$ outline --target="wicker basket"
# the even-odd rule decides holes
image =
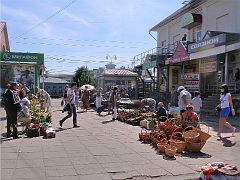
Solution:
[[[196,129],[196,128],[190,126],[190,127],[185,128],[183,135],[184,138],[186,142],[193,142],[191,143],[198,142],[199,141],[199,137],[200,135]],[[193,128],[193,130],[187,131],[186,130],[190,128]]]
[[[165,151],[165,147],[167,144],[167,139],[162,139],[160,143],[157,144],[157,145],[159,152],[164,153]]]
[[[177,152],[180,153],[183,151],[184,151],[185,147],[186,147],[186,143],[183,137],[183,134],[180,132],[176,132],[172,134],[170,141],[170,145],[175,146],[177,148]]]
[[[177,149],[175,146],[170,145],[166,145],[165,148],[165,152],[166,156],[173,157],[176,155]]]
[[[196,143],[188,142],[187,141],[186,147],[187,145],[187,150],[191,152],[200,152],[204,146],[206,142],[205,141],[201,141],[199,142],[194,142]]]
[[[199,138],[200,141],[206,142],[211,136],[209,133],[210,129],[208,125],[207,125],[208,124],[204,122],[200,122],[199,125],[201,125],[202,124],[207,126],[208,128],[207,132],[202,131],[199,126],[199,130],[198,128],[197,131],[200,135]]]

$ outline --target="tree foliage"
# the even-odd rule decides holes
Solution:
[[[89,69],[83,66],[81,67],[80,67],[77,69],[73,78],[73,81],[76,82],[79,87],[80,87],[86,84],[90,84],[94,86],[95,86],[96,82],[95,78],[91,75],[91,73]]]

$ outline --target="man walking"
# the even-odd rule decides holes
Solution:
[[[9,89],[6,92],[4,96],[5,103],[5,107],[7,118],[7,138],[11,137],[11,125],[13,129],[12,136],[13,134],[13,139],[17,139],[18,138],[17,121],[17,112],[21,110],[20,99],[17,92],[17,83],[11,83],[11,85]]]
[[[76,88],[77,90],[77,85],[76,83],[72,83],[71,86],[72,87],[68,89],[67,93],[67,97],[66,101],[67,105],[68,106],[70,107],[68,113],[68,115],[61,120],[60,119],[59,123],[62,128],[62,125],[64,121],[72,116],[73,116],[73,128],[76,128],[81,127],[77,125],[77,115],[76,110],[75,93]]]
[[[186,110],[186,106],[191,103],[192,96],[191,93],[190,93],[186,90],[184,86],[179,86],[178,89],[179,96],[178,97],[178,105],[180,109],[181,117],[182,115]]]

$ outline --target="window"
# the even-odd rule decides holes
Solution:
[[[178,34],[174,36],[173,39],[173,44],[176,45],[177,45],[178,41],[182,40],[181,39],[181,38],[180,34]]]
[[[62,89],[63,89],[60,85],[59,89],[59,93],[62,93]]]
[[[53,86],[53,91],[52,91],[55,95],[56,91],[56,86]]]
[[[166,40],[165,40],[163,41],[162,42],[162,47],[166,47]]]

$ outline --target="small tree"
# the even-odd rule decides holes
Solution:
[[[79,87],[80,87],[86,84],[90,84],[94,86],[95,86],[96,82],[94,77],[91,76],[90,71],[85,67],[83,66],[77,69],[73,78],[73,81],[76,82]]]

